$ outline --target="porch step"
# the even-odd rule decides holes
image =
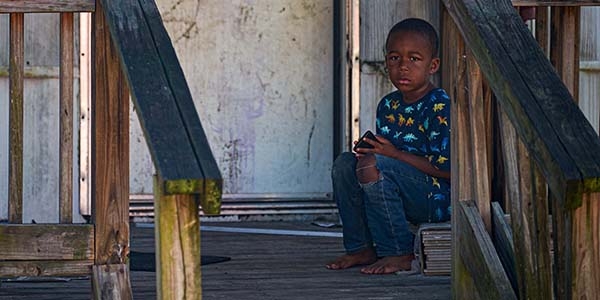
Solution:
[[[421,266],[422,273],[425,275],[451,275],[451,248],[452,244],[451,239],[451,225],[450,221],[445,223],[426,223],[419,226],[417,233],[418,248],[416,252],[418,255]]]

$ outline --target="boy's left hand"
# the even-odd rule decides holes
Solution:
[[[390,141],[379,135],[376,135],[376,141],[367,138],[363,139],[374,147],[372,149],[366,148],[357,148],[357,152],[361,154],[370,154],[368,153],[378,154],[390,157],[394,157],[398,150]]]

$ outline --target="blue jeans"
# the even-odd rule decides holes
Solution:
[[[343,234],[344,246],[347,253],[351,254],[373,247],[379,257],[413,254],[413,246],[414,236],[409,229],[409,222],[414,224],[430,222],[432,214],[431,207],[427,196],[430,191],[432,177],[403,162],[384,156],[376,155],[377,165],[380,175],[377,181],[360,185],[355,172],[357,161],[353,153],[345,152],[338,156],[333,165],[332,174],[334,197],[336,201],[343,226]]]

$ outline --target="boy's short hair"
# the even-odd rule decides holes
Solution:
[[[416,18],[409,18],[401,21],[395,24],[390,30],[387,37],[385,46],[387,51],[389,40],[392,34],[402,31],[408,31],[415,32],[422,35],[429,41],[431,48],[433,57],[437,57],[438,53],[439,46],[439,42],[438,35],[434,27],[428,22],[422,19]]]

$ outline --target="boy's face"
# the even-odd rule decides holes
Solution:
[[[428,92],[433,87],[429,80],[431,75],[435,73],[439,67],[439,58],[433,58],[431,46],[427,39],[420,33],[409,31],[400,31],[391,35],[387,45],[386,64],[391,82],[403,95],[406,102],[413,102],[418,100]]]

